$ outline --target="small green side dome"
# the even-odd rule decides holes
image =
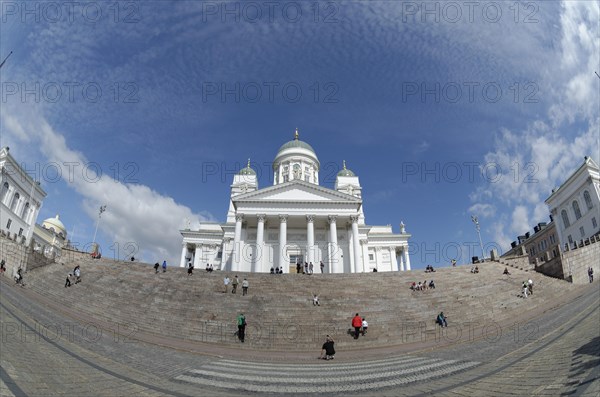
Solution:
[[[337,176],[346,176],[351,177],[356,176],[352,171],[346,168],[346,164],[344,159],[343,164],[343,169],[339,172],[338,172]]]
[[[256,175],[256,173],[250,166],[250,159],[248,159],[247,167],[243,168],[239,171],[238,175]]]

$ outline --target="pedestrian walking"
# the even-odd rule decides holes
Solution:
[[[248,291],[249,283],[247,279],[245,277],[244,280],[242,282],[242,286],[243,296],[246,296]]]
[[[167,264],[166,260],[164,260],[162,265],[163,273],[166,272],[167,268]]]
[[[320,263],[320,270],[322,274],[324,270],[324,266],[325,266],[323,262],[321,260]]]
[[[239,285],[239,280],[237,275],[236,275],[233,280],[232,283],[232,294],[236,294],[238,283]]]
[[[352,320],[352,328],[353,326],[355,331],[354,334],[354,339],[358,339],[360,330],[362,326],[362,319],[357,312],[356,314]]]
[[[228,276],[225,276],[224,280],[223,281],[224,285],[224,289],[223,293],[227,293],[229,284],[230,284],[230,280]]]
[[[240,313],[237,317],[238,334],[238,338],[242,344],[245,342],[245,329],[247,324],[246,319],[243,313]]]

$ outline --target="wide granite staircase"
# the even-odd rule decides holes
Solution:
[[[415,271],[393,273],[284,275],[237,273],[240,281],[247,277],[250,284],[248,296],[242,296],[241,285],[236,294],[223,293],[223,277],[227,274],[232,278],[234,273],[217,272],[207,273],[202,269],[195,270],[193,276],[188,276],[185,269],[171,267],[164,273],[156,274],[151,266],[134,262],[120,262],[107,259],[92,259],[86,255],[76,255],[63,264],[57,263],[26,272],[26,288],[33,291],[50,304],[102,324],[114,324],[122,334],[136,338],[136,333],[164,336],[193,343],[204,342],[245,349],[296,351],[315,350],[322,342],[325,334],[335,337],[337,348],[360,349],[434,340],[441,330],[433,323],[437,313],[443,311],[449,317],[449,331],[460,326],[464,328],[509,320],[574,291],[574,286],[566,282],[513,268],[510,276],[503,275],[504,266],[492,262],[479,264],[480,274],[470,274],[470,265],[439,269],[434,273]],[[367,319],[370,326],[367,335],[356,340],[349,334],[351,317],[357,312]],[[236,337],[236,314],[245,313],[248,323],[246,343],[240,344]],[[64,288],[66,276],[77,263],[81,266],[83,282]],[[410,291],[410,283],[435,279],[436,288],[423,291]],[[534,295],[524,300],[521,294],[522,282],[530,278],[534,281]],[[321,307],[312,306],[312,293],[320,295]]]

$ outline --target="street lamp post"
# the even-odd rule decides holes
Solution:
[[[99,210],[98,218],[95,230],[93,241],[93,250],[96,251],[97,251],[96,244],[96,239],[98,228],[102,213],[106,211],[106,205],[104,205],[100,207]]]
[[[474,223],[478,234],[480,245],[482,252],[482,262],[485,262],[485,252],[483,246],[482,240],[480,232],[480,227],[477,216],[472,215],[471,218],[473,223]]]

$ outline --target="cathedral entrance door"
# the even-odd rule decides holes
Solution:
[[[297,268],[296,264],[299,263],[303,266],[304,266],[304,257],[299,250],[288,250],[288,255],[290,259],[289,270],[290,273],[297,273]]]

